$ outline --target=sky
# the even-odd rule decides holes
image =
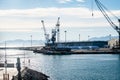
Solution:
[[[0,0],[0,41],[12,40],[17,39],[21,39],[26,40],[30,39],[31,34],[32,35],[34,40],[45,40],[44,35],[43,29],[42,27],[41,20],[44,20],[47,33],[51,34],[51,29],[55,27],[57,20],[58,17],[60,17],[60,40],[63,41],[64,41],[65,34],[64,32],[66,29],[67,33],[67,40],[70,41],[76,41],[80,40],[78,38],[79,33],[81,35],[80,38],[82,40],[88,40],[88,36],[93,37],[97,37],[106,36],[110,34],[113,36],[118,36],[117,32],[110,26],[95,4],[94,0]],[[110,11],[120,18],[120,5],[119,7],[120,0],[100,0]],[[112,16],[110,14],[111,19],[113,20],[116,25],[118,25],[118,23],[116,19]],[[93,16],[92,17],[92,12],[95,15]]]

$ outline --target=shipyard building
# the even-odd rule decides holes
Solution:
[[[117,39],[112,39],[108,41],[108,45],[110,49],[115,48],[117,48],[119,43],[119,40]]]
[[[58,47],[65,47],[74,48],[72,49],[77,48],[75,49],[79,48],[77,49],[83,48],[87,48],[85,49],[90,48],[103,48],[107,47],[108,43],[108,41],[82,41],[78,42],[62,42],[56,43],[54,44]]]

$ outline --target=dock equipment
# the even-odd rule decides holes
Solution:
[[[43,24],[44,35],[46,40],[46,44],[48,44],[50,42],[49,35],[49,33],[48,35],[45,27],[44,22],[45,21],[41,20],[42,26]]]
[[[59,30],[60,24],[60,20],[59,22],[60,18],[61,17],[58,17],[56,25],[54,29],[52,29],[51,39],[50,37],[49,39],[49,34],[47,32],[45,27],[44,22],[45,21],[41,20],[43,26],[44,34],[46,40],[46,44],[44,45],[49,45],[49,44],[51,41],[53,45],[54,45],[56,41],[56,36],[57,38],[57,42],[59,42],[60,36],[60,28]]]
[[[51,39],[53,46],[55,44],[56,40],[57,37],[57,42],[59,42],[60,34],[59,30],[60,31],[59,29],[60,23],[59,19],[60,21],[60,17],[58,17],[57,23],[54,29],[52,29],[52,35]]]
[[[57,38],[57,42],[59,42],[60,38],[60,28],[59,30],[60,24],[60,20],[59,22],[60,18],[59,16],[57,22],[56,26]]]
[[[119,36],[118,41],[118,47],[120,50],[120,19],[108,10],[99,0],[95,0],[95,2],[97,6],[104,16],[109,23],[117,32]],[[119,26],[116,25],[111,19],[108,15],[108,13],[109,13],[115,17],[118,21],[119,22]]]

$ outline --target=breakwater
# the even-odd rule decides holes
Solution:
[[[65,53],[74,54],[120,54],[120,49],[116,49],[104,48],[94,49],[96,50],[88,49],[70,49],[72,50],[68,52],[66,51],[53,51],[45,50],[41,49],[44,47],[42,46],[39,46],[35,47],[7,47],[6,49],[13,49],[24,50],[33,51],[35,53],[47,53],[60,54],[67,54]],[[1,49],[5,49],[3,46],[2,48],[0,48]]]

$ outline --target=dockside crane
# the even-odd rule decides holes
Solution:
[[[51,39],[53,46],[56,40],[57,37],[57,42],[59,42],[60,35],[60,31],[59,33],[60,29],[59,31],[60,21],[59,22],[60,18],[59,16],[56,24],[56,25],[54,29],[52,29],[52,35]]]
[[[109,23],[117,32],[119,36],[118,41],[118,47],[120,50],[120,19],[108,10],[99,0],[95,0],[95,2],[97,6],[104,16]],[[119,26],[118,26],[112,21],[110,17],[109,17],[107,12],[108,12],[112,15],[118,20],[119,24]]]
[[[57,37],[57,42],[59,42],[60,32],[59,33],[60,29],[59,31],[60,21],[59,22],[60,18],[59,16],[55,27],[56,28],[52,29],[52,32],[50,40],[49,38],[49,33],[48,35],[45,27],[44,22],[45,21],[41,20],[43,26],[44,34],[46,40],[46,44],[50,44],[48,43],[52,42],[53,47],[56,41],[56,35]]]
[[[59,16],[56,24],[56,28],[57,38],[57,42],[59,42],[60,38],[60,28],[59,30],[60,24],[60,18]]]
[[[42,19],[41,22],[43,26],[44,34],[46,40],[46,44],[47,46],[50,41],[49,36],[49,34],[47,34],[46,29],[44,23],[44,21]]]

